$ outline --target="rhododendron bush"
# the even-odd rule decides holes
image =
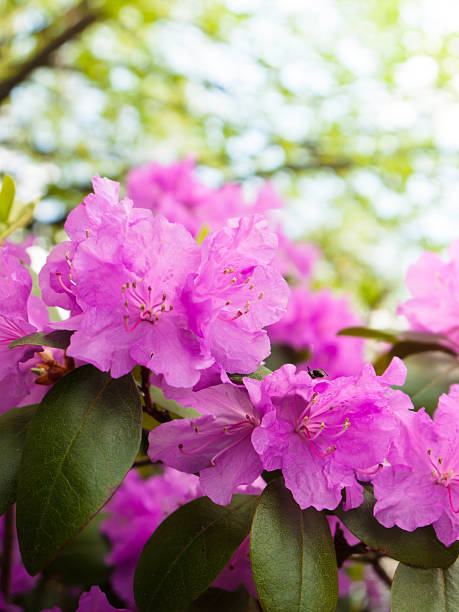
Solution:
[[[197,180],[191,159],[167,166],[156,163],[133,169],[127,178],[127,197],[120,198],[120,184],[95,175],[92,192],[70,213],[64,226],[68,237],[51,251],[36,283],[31,275],[27,247],[4,236],[0,251],[0,457],[1,559],[0,610],[131,610],[163,612],[205,610],[330,612],[340,608],[359,583],[363,603],[370,610],[389,610],[389,586],[393,610],[459,609],[459,450],[458,332],[459,328],[459,242],[451,245],[448,260],[427,252],[408,270],[407,285],[412,297],[398,306],[405,319],[404,331],[366,329],[346,298],[311,282],[320,251],[312,245],[290,241],[272,210],[283,207],[271,184],[265,184],[251,203],[236,184],[211,189]],[[6,187],[0,195],[0,208],[8,211],[13,195]],[[58,307],[62,316],[49,318],[50,309]]]

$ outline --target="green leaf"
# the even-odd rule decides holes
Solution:
[[[52,577],[65,584],[76,586],[90,586],[107,582],[110,574],[110,569],[104,561],[110,550],[107,539],[103,536],[99,529],[100,524],[106,517],[100,512],[57,556],[44,571],[45,577]]]
[[[65,349],[69,346],[72,333],[72,331],[62,330],[56,330],[49,333],[38,332],[18,338],[9,344],[9,348],[13,348],[19,346],[31,345],[32,346],[42,346],[60,349]]]
[[[272,370],[262,365],[259,365],[256,371],[249,374],[244,374],[234,373],[228,374],[229,378],[235,382],[242,383],[243,379],[247,377],[262,381],[264,377],[270,374],[272,374]]]
[[[8,507],[16,501],[17,483],[20,464],[28,426],[37,408],[36,404],[18,408],[14,408],[9,410],[0,417],[0,515],[4,514]]]
[[[390,557],[407,564],[423,568],[442,567],[447,567],[454,563],[459,553],[459,542],[447,548],[437,539],[432,526],[419,528],[412,532],[405,531],[397,527],[385,528],[374,518],[373,511],[375,500],[374,496],[365,489],[364,494],[364,502],[360,507],[346,512],[340,507],[333,512],[355,536],[372,548],[383,552]]]
[[[459,383],[459,362],[457,358],[444,353],[434,352],[427,352],[422,354],[412,355],[406,358],[405,362],[408,372],[405,384],[401,389],[410,396],[415,408],[425,407],[427,412],[432,415],[437,407],[438,399],[442,393],[448,393],[451,384]]]
[[[2,187],[0,193],[0,222],[7,223],[10,212],[14,201],[15,193],[15,185],[13,179],[9,175],[5,174],[3,178],[3,182]]]
[[[249,533],[251,520],[258,500],[256,496],[234,495],[232,501],[228,506],[220,506],[203,497],[181,507],[164,521],[153,534],[147,543],[138,562],[134,582],[134,592],[136,604],[140,612],[170,612],[179,611],[193,601],[210,586],[221,571],[227,564],[238,547]]]
[[[441,568],[423,569],[410,567],[400,563],[396,570],[391,592],[391,612],[457,612],[459,608],[459,560],[447,569]]]
[[[395,332],[380,330],[357,326],[353,327],[347,327],[340,330],[337,334],[339,336],[346,336],[359,337],[378,340],[384,341],[393,344],[398,341],[398,336]]]
[[[17,502],[17,528],[24,566],[33,576],[52,560],[62,547],[82,529],[109,499],[123,479],[136,457],[141,439],[141,408],[139,395],[131,375],[115,379],[88,364],[71,372],[61,379],[47,394],[38,408],[28,430],[19,475]]]
[[[182,406],[174,400],[165,398],[162,389],[152,385],[150,385],[150,396],[154,404],[158,407],[174,414],[179,417],[186,418],[200,416],[200,413],[191,407]]]
[[[393,357],[397,356],[402,359],[405,359],[410,356],[423,353],[432,352],[437,352],[445,353],[452,356],[456,361],[457,355],[455,351],[446,345],[432,342],[423,342],[408,340],[404,340],[394,344],[390,351],[380,356],[377,360],[374,365],[376,373],[380,375],[384,372],[390,363]]]
[[[253,575],[262,609],[267,612],[335,612],[338,600],[338,577],[335,552],[328,522],[324,514],[312,508],[301,510],[284,484],[283,479],[279,478],[270,482],[263,492],[253,520],[250,544],[250,552]]]
[[[183,611],[185,612],[247,612],[249,604],[249,594],[243,587],[239,587],[236,591],[228,591],[216,588],[211,588],[206,591]]]

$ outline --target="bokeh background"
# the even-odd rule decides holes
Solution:
[[[40,196],[33,228],[45,248],[64,238],[62,226],[67,212],[90,190],[90,178],[95,172],[123,181],[129,167],[152,160],[167,162],[191,155],[197,160],[200,178],[213,186],[227,180],[242,182],[249,196],[264,178],[271,178],[280,194],[288,203],[284,216],[285,230],[294,238],[304,237],[320,246],[325,256],[318,266],[316,282],[348,293],[373,325],[390,324],[395,302],[404,295],[403,280],[406,269],[423,248],[439,250],[459,235],[459,4],[454,0],[183,0],[88,0],[80,2],[57,0],[0,0],[0,170],[16,178],[19,198],[26,202]]]

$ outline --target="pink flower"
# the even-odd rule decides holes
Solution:
[[[194,392],[164,388],[165,396],[175,399],[185,406],[194,408],[203,416],[167,422],[150,432],[148,454],[152,461],[160,460],[166,465],[191,474],[199,471],[201,491],[217,504],[227,505],[238,486],[252,483],[262,473],[262,465],[259,457],[252,445],[251,438],[255,429],[260,425],[261,413],[251,404],[246,388],[239,388],[230,384],[221,384]]]
[[[209,235],[201,245],[201,261],[197,276],[189,283],[187,294],[190,328],[201,339],[208,353],[228,372],[250,373],[256,369],[261,361],[270,354],[269,339],[264,327],[278,321],[285,311],[289,291],[286,283],[278,272],[272,267],[277,245],[277,238],[268,228],[267,222],[258,215],[231,220],[228,226]]]
[[[201,371],[215,364],[230,371],[252,372],[269,352],[269,340],[263,327],[277,320],[283,312],[286,304],[287,287],[281,276],[270,267],[277,241],[260,218],[251,217],[238,220],[208,237],[200,248],[184,227],[159,216],[153,217],[151,211],[134,207],[129,200],[117,201],[118,184],[96,177],[94,181],[95,194],[89,196],[72,212],[66,225],[72,240],[57,247],[50,255],[40,277],[44,295],[50,305],[66,305],[71,311],[70,318],[52,326],[74,331],[67,354],[92,364],[116,378],[130,371],[138,363],[165,377],[168,384],[179,387],[192,387],[200,380]]]
[[[459,340],[459,240],[451,244],[449,250],[450,261],[444,262],[438,254],[427,252],[423,253],[415,264],[409,268],[406,280],[407,286],[413,296],[413,298],[399,305],[398,312],[406,317],[413,329],[443,334],[448,336],[455,341]]]
[[[402,383],[406,371],[401,361],[396,359],[386,376],[377,377],[371,365],[366,363],[359,376],[312,380],[306,372],[296,372],[295,366],[288,364],[261,381],[247,380],[250,396],[256,407],[264,410],[261,425],[255,429],[251,439],[267,470],[282,469],[286,484],[301,508],[312,506],[319,510],[335,508],[340,502],[342,489],[346,489],[346,508],[357,507],[362,501],[361,485],[357,482],[361,476],[371,474],[384,459],[397,432],[397,423],[391,404],[399,404],[398,396],[401,392],[392,390],[389,385]]]
[[[401,435],[389,455],[390,467],[385,467],[374,479],[374,490],[377,501],[374,512],[378,521],[386,527],[397,525],[408,532],[432,523],[439,540],[448,546],[459,538],[459,456],[457,450],[457,441],[459,433],[459,385],[452,385],[449,394],[442,395],[439,400],[439,405],[433,420],[423,411],[405,413],[401,419]]]
[[[38,348],[30,346],[21,346],[10,349],[9,344],[18,338],[36,332],[49,318],[45,307],[38,297],[31,295],[32,281],[30,274],[22,262],[24,258],[20,249],[13,249],[7,244],[0,248],[0,390],[1,396],[0,413],[23,403],[32,403],[30,394],[34,387],[34,377],[30,368],[37,362],[35,354]],[[20,255],[20,259],[16,256],[16,252]]]
[[[314,293],[305,287],[292,288],[287,308],[287,312],[281,320],[270,327],[268,331],[272,343],[288,345],[298,351],[311,353],[309,359],[297,367],[305,369],[308,364],[312,368],[324,369],[331,377],[355,375],[359,372],[363,364],[363,339],[336,335],[338,331],[348,326],[357,325],[361,323],[351,311],[346,299],[338,299],[325,289]]]
[[[68,253],[64,260],[60,244],[51,254],[40,276],[45,296],[49,297],[54,283],[56,295],[69,295],[74,306],[72,317],[54,326],[74,331],[67,354],[90,363],[104,371],[110,370],[113,377],[119,377],[128,372],[138,363],[164,375],[170,384],[192,386],[199,380],[200,370],[211,364],[212,360],[201,355],[199,342],[187,328],[187,314],[181,299],[181,293],[186,279],[197,267],[199,259],[198,245],[182,226],[170,223],[162,217],[153,218],[150,211],[134,208],[129,200],[117,201],[118,184],[96,177],[94,184],[95,194],[74,210],[68,221],[68,230],[74,239],[64,247]],[[65,276],[61,269],[66,264],[67,270]]]
[[[189,232],[195,235],[205,226],[214,232],[224,226],[230,218],[256,213],[264,214],[270,209],[280,207],[282,203],[269,183],[265,183],[260,190],[254,203],[245,202],[240,184],[228,183],[217,189],[208,188],[196,178],[194,160],[186,157],[183,161],[164,166],[155,162],[132,169],[128,174],[127,181],[129,195],[137,206],[151,210],[166,217],[169,221],[182,223]]]

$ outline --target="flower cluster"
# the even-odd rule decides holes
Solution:
[[[412,531],[418,527],[432,524],[439,540],[448,546],[459,538],[459,457],[457,443],[459,432],[459,385],[453,385],[449,393],[441,396],[433,420],[423,411],[400,413],[401,433],[388,456],[390,466],[383,469],[374,479],[374,490],[377,501],[375,508],[375,515],[379,522],[388,527],[396,525],[407,531]]]
[[[225,383],[194,392],[163,387],[166,395],[199,411],[202,416],[163,424],[149,434],[149,456],[154,461],[160,460],[167,465],[189,473],[199,472],[202,489],[215,503],[227,504],[238,485],[251,483],[264,469],[270,471],[281,469],[286,483],[301,508],[312,506],[319,510],[336,508],[342,498],[342,489],[346,491],[346,508],[354,508],[362,502],[362,488],[358,481],[379,471],[399,431],[397,413],[408,411],[411,406],[409,399],[402,392],[391,389],[391,385],[403,384],[406,371],[401,360],[395,359],[384,376],[377,377],[368,363],[357,376],[313,379],[306,371],[297,371],[294,365],[286,365],[261,381],[245,378],[243,388]]]
[[[276,253],[277,240],[262,217],[256,215],[233,220],[226,226],[209,235],[199,246],[184,227],[146,209],[134,207],[131,200],[118,200],[119,183],[95,177],[94,192],[70,214],[65,227],[70,239],[53,250],[40,274],[40,282],[45,302],[70,309],[70,317],[54,326],[74,331],[67,354],[92,364],[116,377],[126,374],[138,363],[165,377],[169,385],[191,387],[198,383],[203,371],[213,366],[217,369],[250,373],[269,354],[270,346],[265,326],[277,321],[285,311],[288,293],[287,283],[270,265]]]

